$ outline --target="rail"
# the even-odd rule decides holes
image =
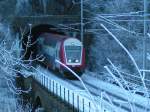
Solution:
[[[33,73],[33,78],[37,81],[51,93],[55,96],[56,96],[61,99],[61,100],[65,102],[72,107],[73,111],[76,110],[78,110],[78,112],[115,112],[119,111],[126,112],[126,111],[121,109],[121,110],[114,105],[112,105],[108,102],[106,102],[99,96],[93,96],[88,90],[79,76],[75,73],[71,70],[69,68],[69,71],[73,73],[73,74],[78,76],[75,77],[79,78],[80,81],[84,88],[84,90],[80,90],[79,88],[75,87],[66,86],[68,85],[62,81],[56,80],[58,79],[53,78],[47,74],[46,74],[43,72],[38,73],[34,74]],[[61,64],[60,62],[56,60],[57,63]]]

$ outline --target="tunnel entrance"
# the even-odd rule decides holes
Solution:
[[[33,27],[30,29],[29,30],[26,34],[23,35],[22,45],[24,52],[23,50],[22,55],[24,55],[23,60],[27,60],[31,58],[34,59],[36,58],[37,50],[37,45],[36,41],[40,34],[47,32],[47,33],[51,33],[63,35],[67,35],[65,33],[58,28],[52,25],[46,24],[41,24],[37,25]]]
[[[38,25],[37,25],[31,28],[31,34],[35,40],[37,36],[38,37],[41,33],[46,32],[54,33],[64,35],[66,34],[63,32],[58,28],[52,25],[46,24],[40,24]],[[24,35],[29,35],[30,33],[30,31],[29,31]]]

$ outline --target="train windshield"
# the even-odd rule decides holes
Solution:
[[[65,46],[65,50],[66,54],[67,63],[80,63],[81,57],[81,53],[82,47],[80,46]]]

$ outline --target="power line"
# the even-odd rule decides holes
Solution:
[[[85,41],[84,40],[83,27],[83,0],[81,0],[81,42]]]
[[[147,18],[146,14],[147,12],[147,0],[144,0],[144,31],[143,44],[143,70],[147,69],[146,68],[146,50],[147,52],[146,43],[147,29],[147,22],[145,21]],[[145,72],[143,72],[143,77],[145,77]]]

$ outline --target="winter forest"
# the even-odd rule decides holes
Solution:
[[[150,21],[149,17],[150,7],[150,0],[62,0],[0,0],[0,112],[32,112],[33,105],[24,101],[23,97],[19,95],[24,93],[27,94],[33,89],[31,87],[25,90],[23,90],[15,85],[17,85],[16,78],[19,76],[16,74],[22,74],[25,78],[30,76],[29,74],[43,73],[38,66],[31,65],[36,61],[43,61],[44,57],[41,55],[32,56],[32,52],[27,60],[24,58],[27,48],[33,45],[30,41],[32,34],[27,36],[26,49],[22,45],[24,36],[26,32],[30,32],[32,28],[31,20],[32,18],[32,23],[43,23],[46,21],[59,21],[58,18],[64,17],[59,24],[55,26],[60,29],[70,36],[75,36],[80,39],[82,34],[83,36],[82,42],[85,48],[85,59],[86,65],[84,73],[80,80],[84,80],[87,78],[86,75],[92,77],[100,82],[107,83],[118,87],[122,90],[116,90],[116,94],[121,94],[120,91],[127,91],[126,101],[129,106],[128,112],[149,112],[150,110],[149,106],[150,90],[150,26]],[[115,109],[113,98],[108,94],[107,98],[113,110],[107,112],[122,112]],[[135,104],[136,100],[140,102],[144,109],[142,110],[137,110]],[[98,91],[100,98],[103,93],[107,93],[107,89],[111,88],[106,88],[101,91]],[[131,94],[135,95],[133,101],[129,101]],[[123,103],[118,104],[121,109]],[[52,17],[52,19],[44,19],[48,17]],[[23,27],[19,24],[26,25]]]

